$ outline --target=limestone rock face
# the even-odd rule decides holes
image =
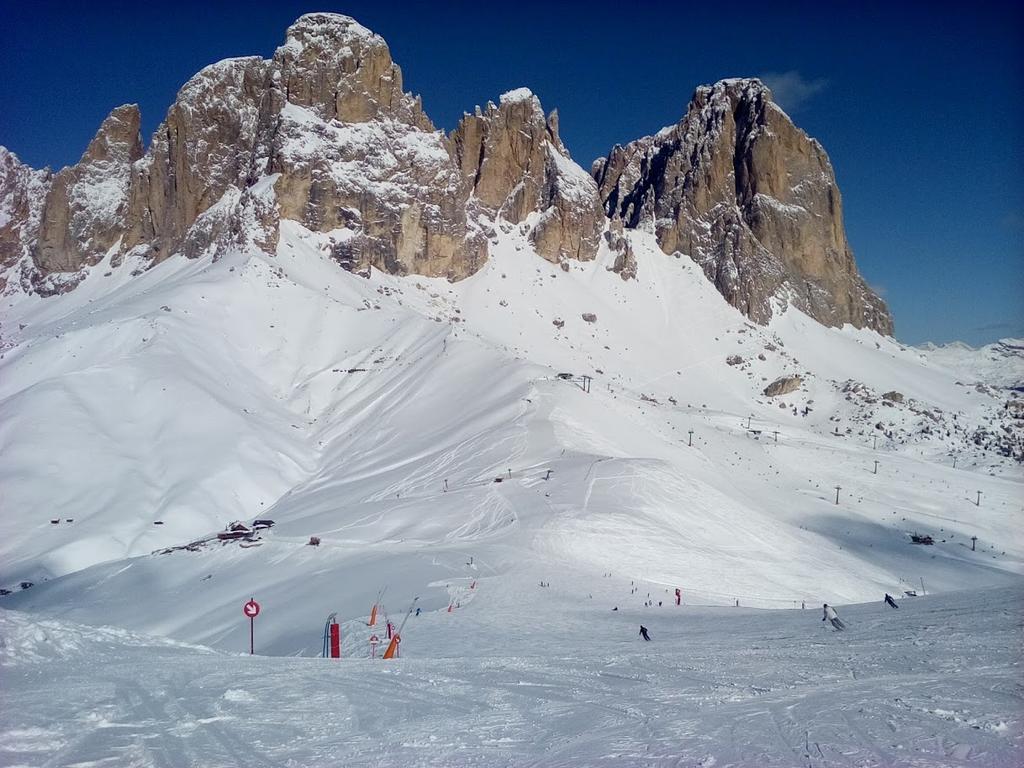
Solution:
[[[382,38],[349,17],[328,13],[311,13],[300,17],[287,31],[285,44],[274,55],[275,83],[288,103],[309,109],[326,121],[337,120],[344,123],[360,123],[382,118],[393,118],[433,132],[433,126],[422,110],[419,99],[402,92],[402,71],[392,60],[388,46]]]
[[[156,130],[148,153],[132,167],[130,204],[126,225],[125,251],[137,247],[156,263],[181,250],[190,228],[199,216],[216,204],[230,190],[240,190],[260,175],[254,154],[260,124],[262,99],[268,72],[267,62],[257,57],[228,59],[206,67],[183,86],[163,122]],[[197,256],[207,245],[197,233],[193,233],[186,255]]]
[[[18,157],[4,147],[0,147],[0,293],[4,292],[10,279],[19,280],[19,274],[15,274],[15,270],[23,261],[28,262],[37,241],[44,203],[52,178],[49,169],[37,171],[22,163]]]
[[[794,127],[758,80],[731,80],[697,89],[684,120],[660,133],[614,149],[588,173],[573,162],[560,137],[557,111],[545,116],[538,98],[522,87],[465,116],[450,136],[435,129],[417,97],[403,91],[402,74],[383,39],[347,16],[313,12],[296,20],[272,58],[232,58],[205,68],[183,86],[143,155],[138,108],[130,104],[112,111],[77,164],[56,174],[29,169],[0,147],[0,281],[43,294],[69,290],[108,252],[115,268],[130,256],[137,268],[174,256],[217,258],[230,248],[258,249],[275,255],[282,218],[329,235],[334,257],[345,269],[464,278],[481,268],[494,227],[521,229],[542,257],[569,270],[568,260],[593,260],[603,243],[610,254],[609,268],[627,280],[636,276],[637,262],[624,228],[650,228],[666,252],[683,252],[699,263],[727,300],[758,322],[769,320],[775,301],[790,302],[824,323],[867,326],[889,334],[893,328],[887,310],[859,276],[843,230],[841,202],[829,161],[819,144]]]
[[[401,73],[383,40],[348,18],[329,14],[311,14],[303,17],[289,30],[287,41],[274,55],[275,74],[266,102],[277,117],[269,144],[267,173],[278,174],[275,188],[282,218],[293,219],[316,231],[340,230],[335,256],[345,268],[363,270],[370,266],[396,274],[414,273],[458,279],[477,271],[486,257],[486,234],[467,220],[465,204],[468,193],[441,132],[434,129],[417,99],[401,91]]]
[[[106,118],[77,165],[63,169],[54,177],[46,196],[34,259],[42,272],[73,272],[83,265],[96,264],[121,237],[128,204],[131,164],[142,156],[139,109],[136,105],[126,105],[116,109]]]
[[[473,193],[472,201],[490,216],[515,224],[526,222],[530,225],[530,238],[541,257],[556,263],[564,259],[591,260],[596,255],[605,221],[596,185],[587,173],[572,161],[559,136],[557,112],[545,117],[538,98],[524,87],[503,95],[498,106],[492,103],[465,116],[450,137],[450,144],[463,179]]]
[[[79,165],[55,179],[35,254],[39,273],[75,273],[123,236],[121,252],[131,252],[155,263],[177,253],[190,257],[214,255],[243,240],[273,252],[280,218],[292,218],[317,231],[343,230],[337,257],[346,267],[461,277],[476,271],[486,257],[485,232],[467,220],[465,202],[469,193],[448,150],[446,139],[424,115],[419,99],[403,92],[401,70],[392,62],[386,42],[350,18],[334,14],[311,14],[301,17],[288,31],[285,42],[270,60],[252,57],[225,60],[203,69],[182,88],[143,158],[138,137],[138,113],[117,111],[109,118]],[[72,227],[77,209],[71,193],[94,168],[101,168],[109,188],[116,177],[116,194],[106,210],[88,230]],[[116,146],[121,122],[134,131],[129,151],[93,157],[98,144]]]
[[[829,159],[820,144],[798,129],[772,100],[770,91],[756,79],[724,81],[697,89],[682,122],[623,147],[618,146],[592,169],[608,214],[621,216],[626,226],[651,228],[666,253],[681,251],[697,262],[729,302],[755,321],[765,324],[772,316],[772,298],[785,299],[824,324],[868,327],[891,335],[892,322],[884,302],[870,290],[858,272],[844,231],[841,200]]]

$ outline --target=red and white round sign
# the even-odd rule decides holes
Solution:
[[[253,598],[243,606],[243,611],[244,615],[250,618],[255,618],[260,612],[260,605]]]

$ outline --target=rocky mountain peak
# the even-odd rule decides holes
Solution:
[[[114,268],[128,255],[151,265],[175,255],[216,257],[229,247],[252,247],[275,252],[281,218],[328,235],[332,256],[345,268],[461,278],[476,272],[487,257],[487,239],[492,227],[519,227],[542,257],[553,262],[594,259],[604,238],[624,279],[637,274],[625,229],[652,230],[664,251],[685,254],[697,262],[727,300],[757,322],[767,322],[778,304],[792,303],[825,324],[847,323],[892,331],[887,309],[859,276],[843,230],[841,200],[828,155],[773,103],[770,90],[757,79],[732,79],[696,88],[683,120],[657,134],[614,149],[588,173],[573,161],[559,134],[558,112],[545,113],[536,94],[520,87],[465,116],[448,137],[434,128],[417,97],[403,91],[402,74],[383,39],[348,16],[317,12],[298,18],[271,59],[250,56],[208,65],[181,88],[143,156],[138,109],[130,104],[112,111],[77,164],[54,176],[24,168],[8,153],[0,157],[0,252],[7,284],[17,264],[17,283],[44,294],[72,288],[87,268],[109,254]]]
[[[734,105],[743,100],[750,100],[762,99],[773,100],[772,92],[759,78],[726,78],[715,83],[696,86],[690,103],[699,106],[703,106],[710,101],[726,99]]]
[[[331,13],[313,13],[302,16],[287,30],[285,43],[275,53],[273,60],[278,71],[275,77],[288,102],[311,109],[322,119],[352,123],[369,121],[393,115],[429,130],[434,129],[420,107],[419,100],[404,93],[401,70],[392,60],[389,48],[383,39],[350,17]]]
[[[142,145],[140,131],[141,115],[137,104],[127,104],[114,109],[105,119],[80,159],[79,164],[108,162],[118,164],[130,163],[142,156]]]
[[[729,302],[760,324],[772,318],[773,302],[791,303],[826,325],[849,323],[891,334],[892,322],[885,305],[861,278],[846,239],[840,195],[831,164],[821,145],[803,133],[771,99],[771,91],[757,79],[731,79],[697,88],[682,121],[654,135],[617,148],[592,166],[608,216],[621,216],[626,226],[652,229],[666,253],[682,252],[697,262]]]
[[[8,280],[5,275],[11,274],[12,268],[21,262],[28,262],[36,241],[42,216],[43,205],[52,177],[50,169],[35,170],[25,164],[12,152],[0,145],[0,271],[0,293],[6,289]]]
[[[568,258],[588,260],[596,255],[604,222],[597,186],[589,175],[571,159],[558,133],[558,117],[556,111],[545,117],[540,101],[528,88],[518,88],[502,95],[497,106],[493,102],[464,116],[450,138],[450,145],[465,182],[471,190],[474,203],[495,220],[517,224],[525,222],[530,228],[530,237],[541,256],[555,263]]]
[[[122,237],[127,209],[132,164],[142,156],[142,145],[140,133],[140,113],[136,104],[117,107],[103,122],[77,164],[63,169],[55,176],[46,196],[34,256],[35,263],[44,272],[61,272],[77,270],[82,264],[95,264]]]

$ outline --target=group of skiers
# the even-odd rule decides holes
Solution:
[[[833,628],[837,631],[842,631],[846,629],[846,625],[839,617],[835,608],[824,602],[823,607],[823,616],[822,621],[829,621]],[[884,598],[884,603],[894,609],[899,609],[898,605],[890,594],[885,593]],[[640,626],[639,635],[645,641],[650,641],[649,631],[642,623]],[[612,610],[617,610],[617,607]]]
[[[837,631],[843,631],[846,627],[843,621],[839,618],[835,608],[825,603],[823,606],[823,616],[822,621],[828,620]],[[884,603],[894,609],[899,609],[898,605],[890,594],[885,593],[884,598]]]

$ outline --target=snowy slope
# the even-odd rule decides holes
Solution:
[[[942,345],[926,344],[921,347],[924,357],[955,372],[958,377],[969,384],[980,383],[985,385],[1017,389],[1018,393],[1024,389],[1024,339],[1005,338],[977,349],[959,342]]]
[[[0,672],[5,680],[0,722],[0,765],[324,766],[758,766],[971,766],[1009,768],[1024,759],[1024,728],[1016,670],[1022,650],[1021,589],[907,599],[895,612],[880,602],[839,609],[849,628],[841,634],[825,628],[818,610],[763,611],[731,608],[628,609],[614,613],[554,590],[534,589],[531,629],[507,621],[493,601],[490,610],[423,614],[408,631],[410,644],[431,645],[439,655],[390,661],[249,658],[109,629],[97,629],[0,610]],[[650,627],[650,644],[635,636],[639,621]]]
[[[99,263],[73,293],[45,300],[17,294],[5,298],[0,366],[0,587],[0,661],[6,669],[0,764],[281,765],[365,764],[548,765],[713,764],[814,765],[1010,764],[1021,748],[1020,707],[1005,679],[1010,650],[1024,562],[1020,465],[1000,452],[992,434],[1016,435],[1008,390],[964,380],[949,362],[870,332],[828,328],[781,306],[769,328],[755,326],[727,304],[693,263],[663,255],[647,234],[629,233],[639,275],[626,282],[610,269],[615,253],[562,269],[535,256],[521,227],[498,230],[485,269],[462,282],[344,272],[328,255],[344,231],[319,235],[285,221],[276,257],[234,251],[217,260],[169,260],[137,275]],[[337,612],[347,661],[323,687],[324,668],[310,659],[240,659],[250,640],[240,605],[253,595],[264,605],[255,627],[258,655],[317,657],[325,616]],[[383,614],[398,623],[415,595],[423,614],[411,618],[395,668],[370,661],[368,609],[384,586]],[[813,611],[787,610],[826,602],[870,604],[842,611],[855,625],[838,652]],[[255,542],[221,544],[213,538],[229,521],[276,520]],[[909,590],[940,595],[879,614],[879,597]],[[797,390],[774,398],[761,391],[778,376],[801,375]],[[633,645],[640,620],[655,633],[651,648]],[[910,533],[932,534],[934,546],[913,545]]]
[[[10,298],[0,372],[0,478],[9,512],[0,519],[0,582],[14,591],[3,604],[240,651],[238,605],[252,593],[267,601],[262,650],[271,654],[319,653],[319,624],[329,611],[358,622],[385,583],[392,613],[417,593],[426,609],[446,608],[475,576],[503,583],[514,603],[525,588],[545,579],[581,595],[611,571],[602,600],[643,605],[626,580],[657,590],[680,586],[694,603],[788,607],[800,602],[869,600],[913,585],[939,591],[1015,583],[1022,572],[1021,476],[1014,462],[966,442],[963,427],[990,419],[1003,402],[960,385],[948,369],[871,332],[824,328],[795,310],[781,311],[768,329],[754,326],[724,302],[694,264],[665,256],[643,233],[631,233],[640,270],[629,282],[608,270],[613,253],[562,270],[536,257],[518,227],[497,235],[487,267],[461,283],[375,273],[367,280],[345,272],[327,257],[330,238],[285,221],[277,258],[238,252],[217,260],[170,260],[134,278],[100,263],[76,291],[56,299]],[[272,517],[278,525],[254,548],[218,544],[152,555],[212,535],[232,520]],[[792,372],[805,377],[800,390],[774,399],[760,394],[766,383]],[[557,374],[593,375],[590,393]],[[909,544],[914,531],[934,535],[934,548]],[[897,389],[904,403],[880,400]]]

